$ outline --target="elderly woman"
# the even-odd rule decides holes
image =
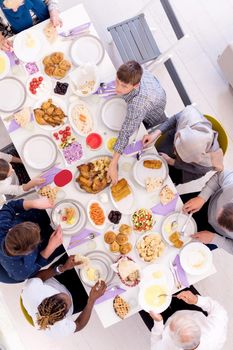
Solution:
[[[73,267],[80,264],[75,261],[75,256],[70,256],[67,260],[67,255],[61,259],[65,260],[63,264],[40,271],[34,278],[28,280],[25,285],[22,294],[22,301],[24,306],[28,313],[32,318],[35,328],[47,335],[55,339],[70,335],[84,328],[88,322],[96,299],[103,295],[106,289],[106,285],[103,281],[99,282],[92,288],[88,297]],[[76,313],[82,311],[74,321],[72,314]],[[75,284],[75,290],[70,290],[71,286]]]
[[[203,313],[198,311],[184,310],[175,312],[167,321],[164,326],[163,321],[163,317],[159,314],[150,313],[151,317],[155,320],[153,329],[152,327],[151,340],[151,350],[214,350],[218,350],[222,349],[226,339],[228,318],[226,312],[222,306],[217,302],[208,297],[203,297],[195,295],[190,291],[183,291],[176,296],[188,304],[199,306],[208,313],[207,318]]]
[[[156,141],[160,135],[164,134],[164,136],[157,148],[158,151],[168,163],[169,167],[169,173],[172,179],[175,184],[185,183],[199,178],[205,175],[208,171],[213,170],[219,171],[223,170],[223,153],[218,142],[218,133],[212,129],[212,125],[194,106],[187,106],[183,111],[175,115],[159,126],[155,132],[149,135],[145,135],[143,139],[144,146]]]
[[[50,224],[50,220],[45,210],[40,210],[49,208],[52,206],[48,199],[43,198],[32,200],[20,200],[8,202],[0,211],[0,281],[6,283],[14,283],[21,282],[34,274],[49,263],[55,256],[65,252],[62,243],[62,232],[60,226],[54,232]]]
[[[61,22],[59,18],[58,5],[58,0],[49,0],[45,1],[41,0],[0,0],[0,7],[5,18],[0,17],[0,29],[1,33],[0,40],[0,49],[7,51],[11,50],[12,44],[7,38],[12,35],[20,32],[31,27],[32,26],[49,18],[50,18],[52,25],[55,27],[59,26]]]

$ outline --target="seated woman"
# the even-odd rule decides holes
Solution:
[[[76,284],[75,274],[77,275],[73,268],[74,266],[80,264],[75,262],[74,256],[70,256],[63,264],[58,266],[39,271],[35,277],[27,281],[22,292],[22,301],[25,308],[28,313],[32,318],[36,328],[44,332],[44,334],[48,335],[56,339],[72,334],[84,328],[89,321],[94,304],[97,299],[105,293],[106,285],[103,281],[99,282],[91,289],[89,297],[87,295],[81,283],[75,294],[71,293],[62,282],[61,284],[57,279],[57,275],[62,276],[68,274],[67,279],[72,279],[73,284]],[[82,311],[78,317],[74,321],[71,315],[81,311]],[[68,275],[73,270],[74,275]]]
[[[5,18],[8,22],[11,29],[7,31],[7,22],[4,26],[4,20],[1,19],[0,27],[1,29],[0,45],[0,49],[7,51],[11,50],[13,44],[6,37],[20,32],[31,27],[32,26],[49,18],[50,17],[51,22],[54,27],[60,26],[61,22],[59,18],[58,5],[58,0],[50,0],[46,1],[40,0],[0,0],[0,7],[3,13]]]
[[[59,226],[54,232],[50,224],[50,220],[45,210],[40,210],[53,207],[48,199],[43,198],[32,200],[20,200],[8,202],[0,211],[0,281],[6,283],[15,283],[20,282],[31,276],[40,270],[44,266],[51,262],[54,257],[64,252],[62,244],[62,232]]]
[[[203,176],[210,170],[221,171],[223,168],[223,154],[222,150],[219,146],[218,139],[218,133],[212,129],[212,124],[196,109],[191,105],[186,107],[183,111],[170,118],[158,127],[158,128],[154,133],[144,136],[143,141],[143,145],[145,146],[157,140],[162,133],[164,136],[159,144],[157,148],[158,151],[168,163],[169,167],[169,174],[173,181],[176,185],[188,182],[199,178]]]
[[[7,196],[19,196],[24,194],[35,186],[42,184],[45,180],[43,178],[37,177],[31,180],[25,184],[19,185],[19,182],[16,174],[10,163],[6,160],[5,159],[8,159],[9,161],[13,161],[12,158],[15,158],[10,155],[4,154],[0,152],[0,157],[3,155],[4,159],[0,159],[0,194],[3,194]]]

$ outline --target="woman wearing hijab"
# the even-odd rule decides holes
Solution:
[[[51,22],[54,27],[61,25],[61,22],[59,18],[58,5],[58,0],[49,0],[45,1],[41,0],[0,0],[0,7],[3,14],[4,18],[0,15],[0,49],[7,51],[11,50],[12,44],[7,38],[12,35],[20,32],[31,27],[32,26],[49,18],[50,18]],[[6,23],[3,23],[5,19]]]
[[[223,170],[223,153],[218,142],[218,133],[212,129],[212,124],[194,107],[191,105],[186,107],[183,111],[170,118],[158,127],[158,128],[154,133],[144,136],[143,141],[144,146],[156,141],[160,135],[165,134],[157,149],[162,156],[168,163],[170,176],[176,185],[195,180],[205,175],[208,171],[212,170],[219,171]]]

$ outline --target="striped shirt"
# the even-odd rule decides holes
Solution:
[[[144,71],[138,88],[133,90],[129,93],[121,97],[126,101],[127,105],[127,112],[126,117],[123,123],[116,143],[114,147],[114,151],[118,153],[122,154],[129,141],[129,138],[139,129],[141,122],[145,121],[150,127],[155,126],[165,121],[166,117],[164,113],[166,102],[166,94],[164,90],[157,79],[148,71]]]

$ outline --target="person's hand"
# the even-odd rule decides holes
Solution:
[[[45,179],[40,177],[36,177],[30,180],[30,182],[31,186],[33,187],[43,184],[45,181]]]
[[[183,291],[176,295],[177,298],[182,300],[188,304],[196,304],[198,300],[198,299],[197,295],[195,295],[190,291]]]
[[[190,236],[195,239],[196,239],[205,244],[208,244],[212,242],[214,238],[214,236],[215,234],[209,231],[205,230],[204,231],[200,231]]]
[[[195,197],[186,202],[183,206],[183,211],[186,213],[194,213],[200,210],[204,204],[205,202],[205,201],[202,197],[198,196],[196,197]]]
[[[98,281],[92,288],[89,295],[89,301],[93,303],[100,297],[105,293],[107,286],[105,282],[101,280],[102,281]]]
[[[70,255],[72,256],[69,256],[67,260],[64,264],[63,267],[64,271],[69,270],[73,268],[78,265],[82,264],[82,262],[76,262],[75,259],[75,255]]]
[[[163,318],[161,314],[156,313],[152,311],[149,312],[149,313],[153,320],[157,322],[163,321]]]
[[[48,209],[53,207],[53,203],[46,197],[44,197],[40,198],[31,200],[32,204],[31,208],[36,209]]]
[[[148,147],[151,143],[155,142],[157,138],[161,135],[161,131],[160,130],[156,130],[154,133],[146,135],[145,134],[142,140],[143,145],[143,149],[144,148]]]
[[[112,181],[112,184],[115,185],[117,183],[118,179],[118,174],[117,163],[111,162],[109,166],[107,175],[107,179],[109,182]]]
[[[55,28],[59,26],[60,27],[62,27],[62,21],[59,16],[59,11],[54,9],[55,10],[50,11],[50,20],[52,24]]]
[[[13,46],[11,41],[7,39],[2,36],[0,39],[0,49],[4,51],[12,51],[12,48]]]
[[[49,239],[48,245],[47,246],[50,252],[50,254],[55,251],[55,249],[59,247],[63,242],[63,236],[61,226],[59,225],[56,230],[52,233]]]
[[[162,152],[158,153],[161,155],[159,156],[162,156],[165,161],[166,161],[168,165],[173,166],[174,166],[175,161],[176,160],[172,158],[166,154]]]

